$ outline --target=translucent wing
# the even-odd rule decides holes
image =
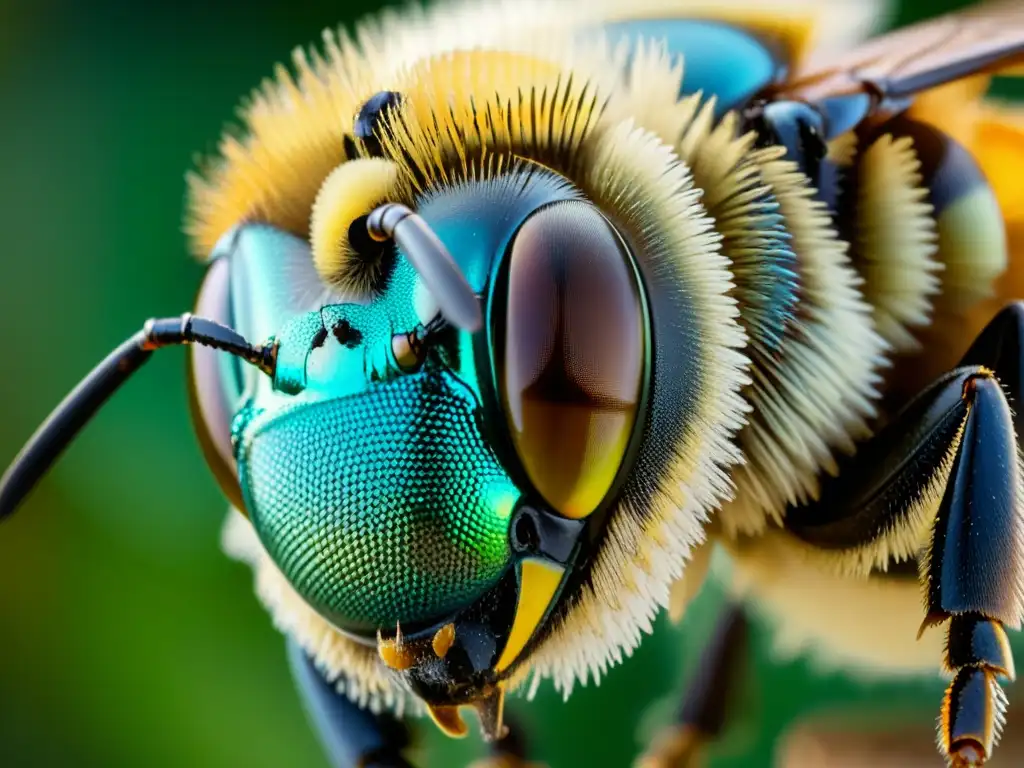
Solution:
[[[944,16],[878,37],[853,50],[838,54],[826,52],[810,59],[778,91],[787,97],[808,101],[818,101],[832,96],[867,90],[883,99],[898,100],[970,75],[1002,72],[1024,65],[1024,3],[1019,0],[1004,0],[967,11]]]

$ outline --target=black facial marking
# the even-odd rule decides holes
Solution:
[[[327,338],[327,332],[326,328],[321,328],[317,333],[312,340],[311,345],[313,349],[321,348],[324,344]]]
[[[333,326],[332,331],[334,336],[342,346],[351,349],[355,348],[362,342],[363,336],[361,332],[355,328],[346,320],[341,320]]]
[[[538,555],[563,565],[569,563],[578,545],[586,521],[564,518],[546,509],[543,505],[527,503],[523,503],[514,511],[510,533],[510,544],[513,550],[521,554]]]
[[[516,519],[511,529],[512,537],[512,546],[516,551],[527,552],[535,552],[539,544],[539,536],[534,515],[530,514],[521,514]]]

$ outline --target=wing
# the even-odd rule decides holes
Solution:
[[[986,4],[976,9],[948,15],[878,37],[851,51],[836,55],[823,54],[811,59],[774,93],[780,96],[813,102],[839,95],[868,91],[883,100],[899,101],[920,92],[972,75],[1004,72],[1024,64],[1024,3],[1019,0],[1004,0]]]

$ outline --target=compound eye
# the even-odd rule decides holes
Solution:
[[[628,249],[615,229],[595,207],[583,201],[564,201],[539,209],[524,223],[512,241],[506,260],[507,301],[503,340],[498,338],[500,386],[512,439],[520,461],[536,491],[561,515],[578,519],[591,514],[608,494],[623,462],[637,419],[645,362],[645,317],[640,290]]]

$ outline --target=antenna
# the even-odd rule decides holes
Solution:
[[[276,363],[276,345],[252,345],[232,329],[210,320],[196,317],[187,313],[179,317],[147,320],[142,329],[120,345],[85,378],[74,389],[40,426],[0,479],[0,521],[12,514],[81,430],[108,400],[150,357],[155,350],[169,346],[197,344],[227,352],[255,366],[268,375],[273,377]]]

